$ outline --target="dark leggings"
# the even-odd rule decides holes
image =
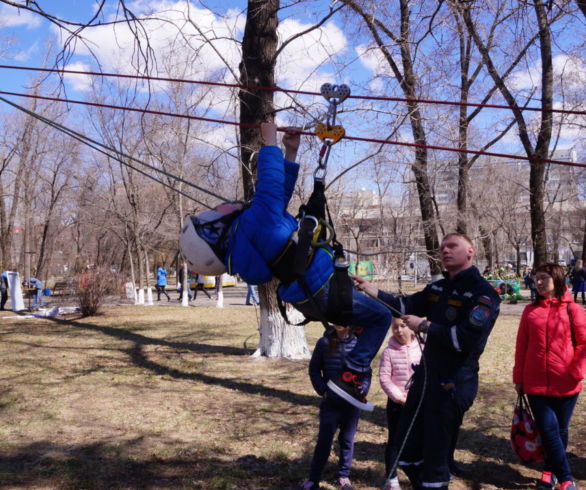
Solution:
[[[155,285],[155,286],[157,293],[157,300],[160,301],[161,295],[161,293],[165,295],[169,301],[170,299],[170,298],[165,289],[166,286],[164,285]]]
[[[388,478],[397,476],[396,467],[392,475],[390,474],[391,468],[396,458],[396,453],[392,451],[392,445],[393,439],[397,431],[398,423],[403,409],[403,405],[394,402],[390,399],[388,399],[386,408],[388,436],[385,451],[385,476]]]

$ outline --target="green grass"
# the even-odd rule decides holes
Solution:
[[[294,489],[306,476],[317,433],[318,397],[313,393],[307,374],[307,361],[252,359],[258,321],[252,308],[117,307],[96,318],[61,320],[0,319],[0,488],[110,489],[129,488],[242,489]],[[452,488],[532,488],[539,471],[516,464],[509,447],[508,434],[515,396],[511,382],[512,359],[518,314],[501,315],[481,361],[481,388],[462,428],[457,456],[468,473],[453,483]],[[384,477],[385,397],[376,380],[369,398],[377,405],[375,411],[362,417],[357,435],[353,479],[358,489],[380,488]],[[571,460],[580,485],[586,486],[586,408],[580,399],[573,419],[570,448]],[[336,458],[333,454],[324,476],[323,488],[333,488]],[[312,346],[321,334],[320,325],[307,326],[308,343]]]

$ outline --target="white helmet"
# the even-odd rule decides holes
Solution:
[[[217,220],[225,215],[212,210],[206,211],[198,215],[188,215],[184,222],[179,241],[179,248],[182,255],[188,263],[190,268],[195,272],[206,275],[214,276],[223,274],[226,270],[224,263],[218,258],[211,245],[197,232],[196,223],[205,223]],[[219,226],[227,226],[223,223],[218,223]]]

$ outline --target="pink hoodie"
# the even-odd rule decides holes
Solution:
[[[415,337],[409,344],[402,345],[391,335],[388,346],[384,350],[382,354],[379,369],[379,380],[384,391],[390,399],[396,403],[404,403],[406,399],[407,395],[406,385],[413,373],[412,365],[419,364],[421,357],[421,349]]]

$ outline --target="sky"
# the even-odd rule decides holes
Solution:
[[[212,0],[204,2],[169,0],[135,0],[127,3],[138,17],[157,17],[148,23],[149,38],[158,60],[154,74],[194,80],[215,80],[234,83],[238,78],[239,46],[233,39],[241,39],[245,22],[245,0]],[[314,32],[291,43],[279,58],[277,69],[277,84],[282,87],[317,92],[323,83],[349,83],[357,94],[362,86],[380,94],[386,94],[380,77],[373,79],[373,75],[391,75],[375,50],[370,50],[367,41],[344,29],[343,19],[337,15]],[[50,66],[54,61],[54,54],[63,46],[64,36],[54,24],[24,10],[19,11],[0,2],[0,47],[0,64],[26,66]],[[84,43],[78,42],[66,62],[66,68],[76,70],[96,70],[98,60],[102,72],[135,73],[136,60],[132,34],[125,24],[114,29],[104,25],[84,31]],[[316,0],[282,10],[280,14],[279,37],[283,40],[303,31],[315,22],[317,11],[326,9],[330,2]],[[96,4],[88,0],[51,0],[39,2],[46,11],[63,18],[83,22],[93,15]],[[301,98],[308,108],[305,113],[279,112],[276,121],[281,125],[311,123],[313,118],[322,116],[327,107],[324,98]],[[202,108],[208,116],[235,120],[234,108],[225,89],[217,88],[211,90]],[[554,60],[557,76],[573,77],[575,86],[586,86],[586,66],[583,60],[572,59],[558,54]],[[1,69],[0,91],[26,92],[34,75],[29,72]],[[90,95],[92,78],[84,75],[66,75],[67,98],[84,99]],[[530,89],[539,79],[539,68],[528,66],[514,74],[515,87]],[[340,116],[352,135],[367,137],[380,129],[366,126],[349,116]],[[217,128],[207,134],[212,145],[222,145],[233,133],[233,127]],[[572,146],[580,135],[575,128],[567,127],[561,133],[560,147]],[[344,143],[344,159],[354,160],[367,150],[361,145]],[[503,141],[504,151],[512,153],[521,152],[515,132],[511,131]],[[106,21],[114,17],[116,1],[111,0],[101,19]],[[276,94],[276,106],[281,107],[291,106],[291,101],[285,94]],[[394,134],[394,139],[411,140],[409,131]],[[157,92],[165,90],[166,84],[157,82],[149,88]],[[213,34],[216,38],[212,47],[201,40]],[[183,25],[182,36],[172,25]],[[354,108],[357,102],[347,101],[345,107]],[[186,21],[191,18],[197,27]],[[484,123],[490,126],[489,115]],[[50,45],[53,55],[47,55]],[[376,137],[389,136],[382,133]]]

